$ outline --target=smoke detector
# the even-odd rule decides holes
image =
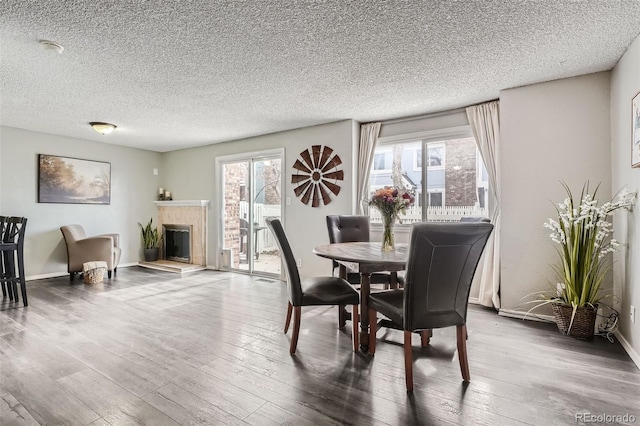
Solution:
[[[58,53],[62,53],[64,49],[64,47],[58,43],[52,41],[46,40],[39,40],[40,45],[45,49],[54,51]]]

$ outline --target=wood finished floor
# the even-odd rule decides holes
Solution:
[[[337,312],[335,307],[304,308],[297,356],[289,356],[289,336],[282,333],[286,308],[285,283],[230,273],[203,271],[184,276],[137,267],[121,268],[116,278],[100,284],[69,283],[68,277],[28,282],[29,308],[16,307],[4,300],[0,308],[0,425],[70,424],[75,425],[222,425],[315,425],[353,424],[362,425],[521,425],[576,425],[575,413],[622,415],[629,412],[640,423],[640,373],[621,347],[600,337],[588,343],[561,336],[552,325],[499,317],[492,311],[471,305],[468,319],[471,383],[463,384],[455,350],[455,328],[436,330],[430,348],[420,348],[417,335],[413,343],[415,394],[406,395],[400,331],[380,331],[375,357],[351,353],[350,321],[346,330],[336,330]]]

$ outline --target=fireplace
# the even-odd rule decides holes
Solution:
[[[187,258],[190,260],[176,259],[181,263],[187,263],[191,266],[196,265],[203,268],[207,265],[208,206],[211,202],[207,200],[176,200],[171,201],[155,201],[154,203],[158,209],[158,227],[162,231],[164,239],[162,244],[163,252],[163,259],[167,261],[166,234],[165,227],[176,229],[189,230],[188,238],[185,231],[177,235],[179,244],[183,240],[188,251],[187,253],[172,253],[171,257]],[[173,240],[177,233],[170,237],[172,240],[170,246],[176,246],[176,242]],[[169,251],[174,249],[169,246]]]
[[[191,263],[191,225],[163,224],[163,251],[165,259],[187,263]]]

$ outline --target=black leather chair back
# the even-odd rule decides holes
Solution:
[[[494,225],[478,221],[477,223],[423,223],[413,225],[405,279],[404,296],[404,329],[413,331],[465,324],[470,287],[478,262]]]
[[[368,216],[354,215],[327,215],[326,219],[329,236],[329,240],[331,244],[337,243],[356,242],[366,242],[370,241],[370,220]],[[336,261],[332,261],[333,268],[340,266]]]
[[[273,234],[275,238],[286,267],[287,277],[287,285],[289,296],[289,300],[293,306],[300,306],[302,302],[302,291],[300,277],[296,264],[295,258],[279,218],[265,219],[266,224]]]
[[[327,215],[326,218],[330,243],[363,242],[368,242],[370,239],[370,224],[368,216],[350,215]]]
[[[465,217],[460,217],[460,222],[475,222],[473,223],[479,222],[486,223],[490,223],[490,219],[486,217],[476,216],[469,216]]]

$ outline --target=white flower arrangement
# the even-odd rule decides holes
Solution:
[[[558,220],[550,218],[543,225],[551,231],[550,238],[559,245],[558,251],[562,265],[555,268],[560,280],[557,290],[551,294],[547,293],[541,294],[546,303],[561,303],[575,308],[585,306],[594,306],[601,300],[600,287],[610,266],[608,254],[615,251],[619,244],[612,236],[614,228],[608,218],[619,209],[631,210],[635,202],[636,192],[629,193],[625,187],[611,201],[599,206],[596,197],[598,187],[590,194],[588,181],[583,187],[578,206],[568,186],[562,182],[568,197],[556,207]]]

